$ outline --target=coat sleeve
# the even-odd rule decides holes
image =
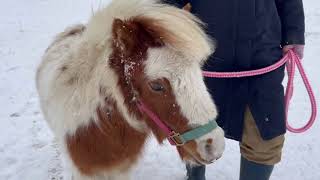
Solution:
[[[182,8],[190,1],[186,0],[164,0],[162,1],[168,4],[173,5],[174,5],[180,8]]]
[[[297,44],[305,44],[305,18],[304,13],[303,4],[302,0],[276,0],[276,3],[282,26],[282,45]]]

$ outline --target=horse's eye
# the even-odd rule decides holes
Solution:
[[[164,91],[166,89],[164,87],[161,83],[157,82],[150,82],[149,85],[153,91],[160,92]]]

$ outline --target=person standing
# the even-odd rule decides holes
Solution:
[[[231,72],[259,69],[273,64],[279,60],[283,55],[291,49],[303,58],[305,39],[304,34],[305,30],[304,13],[302,0],[205,0],[165,0],[165,2],[190,11],[207,24],[207,32],[217,41],[217,49],[204,66],[204,70],[208,71]],[[284,91],[282,84],[284,76],[284,66],[270,73],[254,77],[226,79],[205,78],[206,84],[219,110],[218,123],[224,130],[227,138],[239,141],[241,157],[240,168],[240,180],[269,180],[275,165],[280,161],[286,128],[285,124]],[[187,165],[187,172],[188,180],[205,180],[205,166],[192,167]]]

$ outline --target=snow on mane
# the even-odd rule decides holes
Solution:
[[[187,12],[161,3],[156,0],[114,0],[106,7],[97,11],[90,20],[87,26],[88,28],[84,35],[89,42],[94,44],[98,47],[105,47],[107,40],[111,38],[112,24],[115,18],[118,18],[124,20],[132,19],[134,17],[139,17],[148,18],[154,20],[155,25],[160,27],[165,28],[167,34],[170,34],[170,38],[163,38],[166,45],[186,56],[188,59],[202,63],[207,57],[213,53],[214,49],[212,40],[203,32],[202,28],[204,25],[198,18]]]

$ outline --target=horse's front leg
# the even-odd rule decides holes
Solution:
[[[116,172],[103,172],[100,174],[93,175],[87,176],[82,174],[78,171],[73,169],[72,176],[71,180],[130,180],[130,172],[127,172],[123,171],[115,173]]]

